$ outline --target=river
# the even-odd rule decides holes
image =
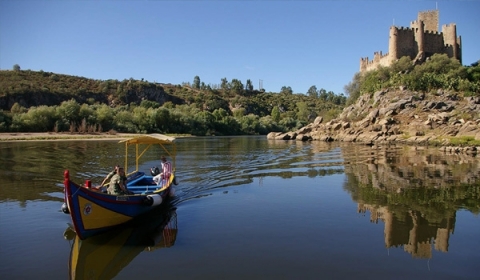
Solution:
[[[357,144],[268,140],[263,136],[243,137],[203,137],[178,139],[176,196],[167,209],[163,209],[146,220],[100,237],[79,242],[69,227],[70,217],[62,213],[63,189],[63,171],[69,169],[72,180],[82,182],[88,179],[98,184],[114,165],[123,163],[123,145],[111,140],[0,142],[0,274],[3,279],[131,279],[138,277],[145,279],[379,279],[478,279],[478,265],[480,258],[480,160],[478,156],[445,154],[434,148],[389,145],[372,147]],[[159,163],[154,156],[147,156],[139,169],[146,172]]]

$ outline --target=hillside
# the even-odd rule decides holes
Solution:
[[[423,144],[469,146],[472,152],[480,148],[480,96],[463,97],[460,93],[443,90],[438,90],[432,94],[421,93],[402,88],[398,89],[391,88],[378,91],[371,95],[367,94],[360,96],[355,103],[345,108],[339,116],[331,121],[325,122],[320,118],[300,129],[289,133],[271,133],[267,136],[271,139],[297,140],[306,141],[311,140],[357,142],[369,144],[392,143]]]
[[[99,103],[103,103],[113,106],[132,103],[139,103],[145,99],[161,103],[170,101],[181,104],[183,100],[165,92],[174,86],[167,86],[130,79],[121,81],[113,80],[98,80],[81,77],[41,71],[4,71],[0,71],[0,109],[9,111],[15,102],[26,108],[43,105],[50,106],[60,105],[62,101],[67,101],[73,99],[81,104],[86,103],[90,104]]]
[[[0,75],[0,132],[97,132],[113,130],[124,133],[167,133],[205,135],[266,134],[271,130],[286,131],[306,125],[309,120],[319,116],[330,119],[341,111],[345,105],[346,97],[322,90],[308,95],[289,92],[275,93],[255,90],[248,79],[246,86],[236,79],[229,81],[225,78],[221,79],[221,85],[206,85],[196,76],[193,84],[187,83],[180,85],[153,83],[143,80],[125,79],[121,81],[115,80],[98,80],[41,71],[21,70],[1,70]]]
[[[465,151],[477,150],[476,146],[480,146],[480,65],[478,61],[468,66],[461,65],[459,61],[444,54],[434,54],[422,63],[405,56],[396,61],[392,65],[356,74],[350,84],[346,86],[350,94],[349,98],[350,104],[335,118],[326,122],[321,118],[316,118],[314,122],[290,133],[271,133],[267,136],[271,139],[297,140],[306,141],[310,140],[360,142],[371,145],[382,143],[396,143],[429,144],[446,146],[450,145],[457,146],[448,150],[459,151],[459,146],[466,146]]]

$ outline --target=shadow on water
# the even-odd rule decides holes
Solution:
[[[138,256],[141,252],[150,252],[159,249],[173,247],[178,233],[176,208],[168,204],[154,210],[147,214],[134,220],[129,224],[103,234],[83,240],[79,239],[72,228],[68,227],[64,233],[64,237],[72,242],[69,263],[69,273],[70,279],[113,279]]]

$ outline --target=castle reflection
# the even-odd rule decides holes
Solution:
[[[361,204],[358,204],[358,212],[363,213],[370,212],[370,221],[377,224],[379,220],[384,221],[384,230],[385,244],[386,248],[397,247],[403,246],[404,250],[409,253],[414,257],[421,258],[432,258],[432,247],[436,250],[442,252],[448,252],[449,240],[450,234],[453,234],[455,223],[455,212],[451,213],[451,217],[444,218],[438,223],[433,223],[424,218],[420,212],[416,211],[411,211],[398,214],[391,211],[386,207],[379,207],[375,205]]]
[[[480,213],[480,166],[478,158],[472,156],[442,153],[439,149],[398,146],[373,147],[353,145],[341,148],[346,162],[345,167],[345,173],[348,179],[344,186],[345,190],[351,194],[353,200],[358,203],[358,213],[365,215],[370,212],[370,223],[384,222],[384,240],[386,248],[401,247],[415,258],[432,258],[433,250],[444,253],[448,252],[450,235],[455,231],[456,214],[457,210],[464,209],[474,213]]]

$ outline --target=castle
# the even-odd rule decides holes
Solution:
[[[453,23],[442,26],[442,32],[438,32],[439,12],[438,10],[427,11],[419,12],[417,20],[410,23],[410,28],[391,26],[389,36],[389,53],[382,55],[382,52],[375,52],[373,60],[369,61],[368,57],[360,59],[360,72],[363,72],[376,69],[380,66],[387,67],[397,60],[404,56],[408,56],[416,63],[422,62],[427,58],[435,54],[446,54],[451,58],[456,58],[461,62],[461,36],[457,37],[456,30],[456,24]]]

